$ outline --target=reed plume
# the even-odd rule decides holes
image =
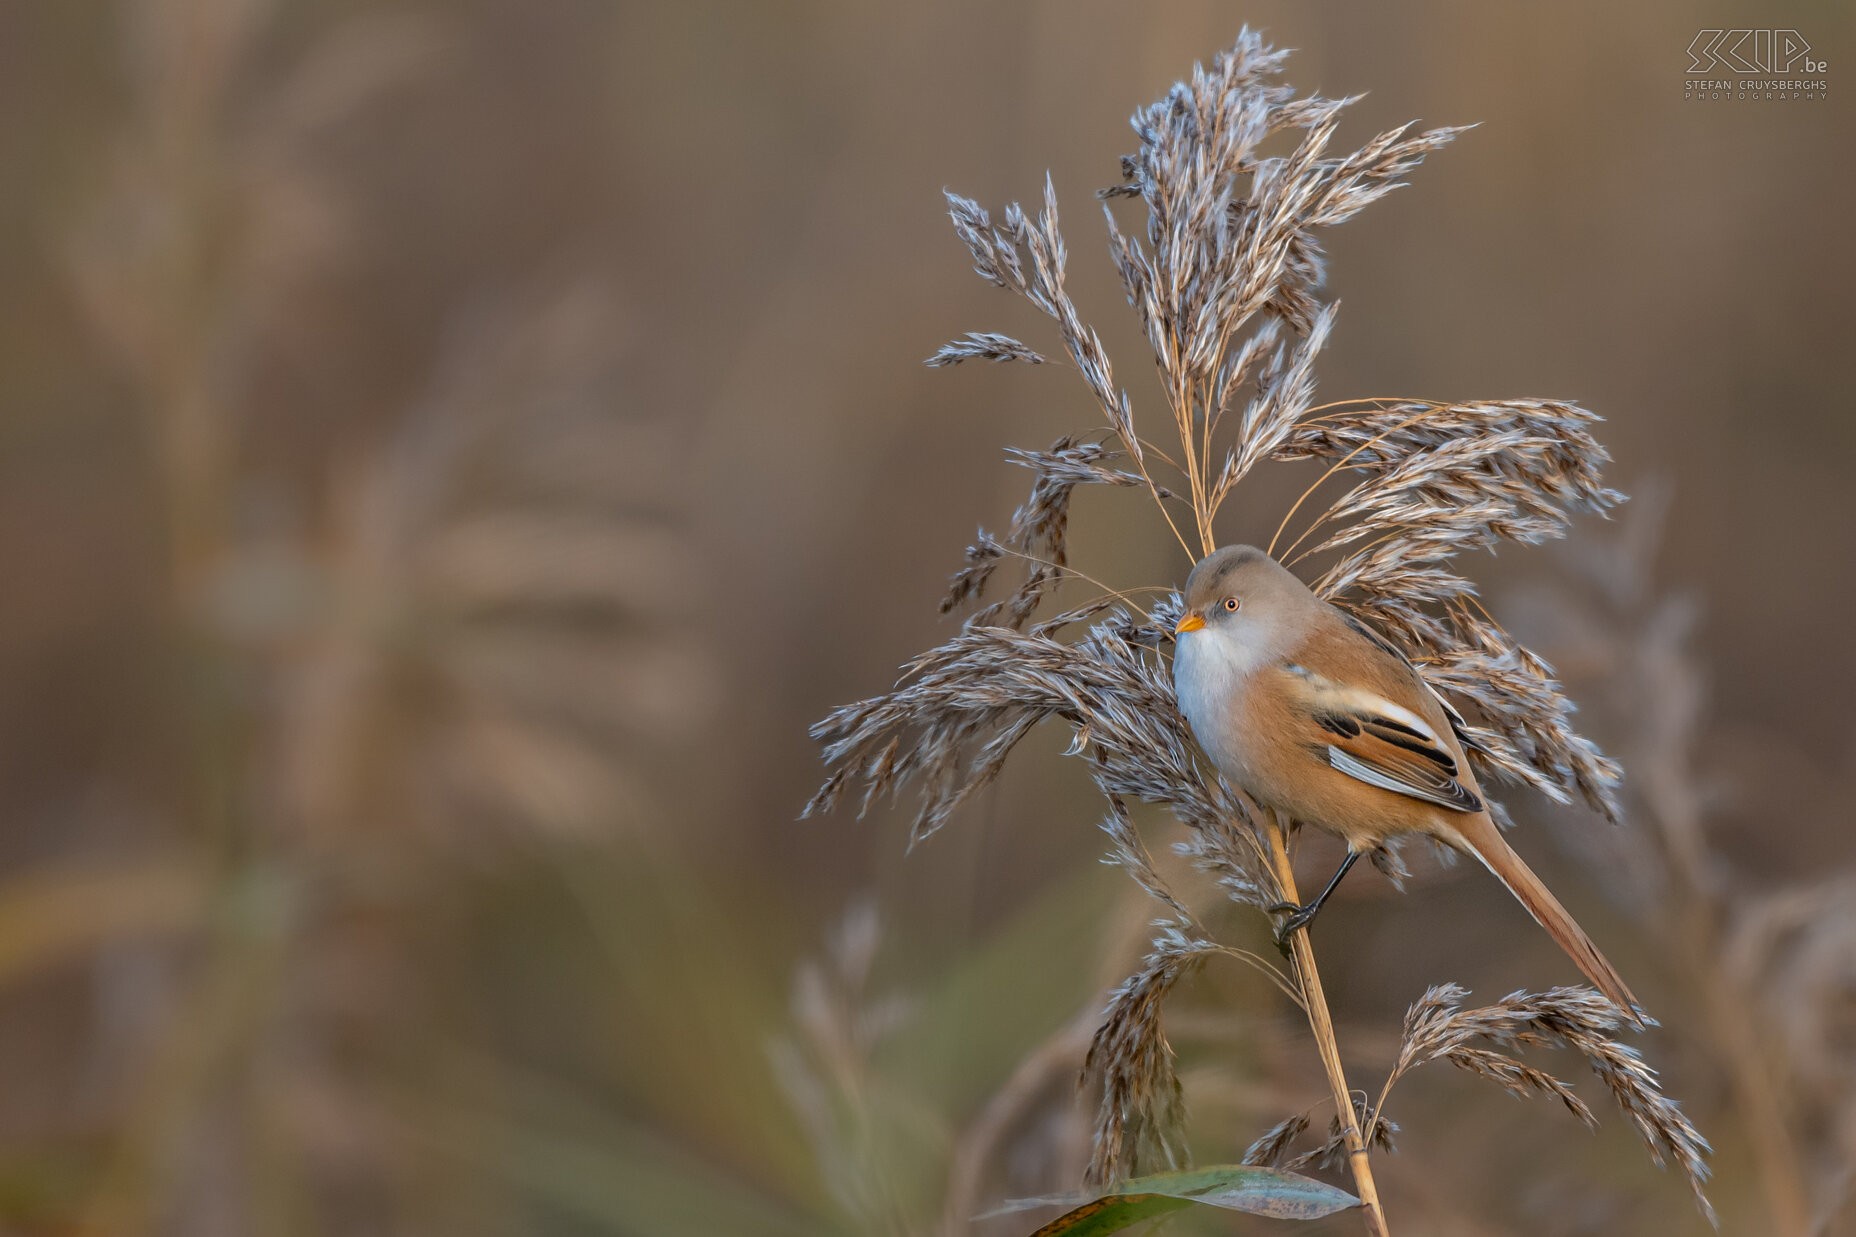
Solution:
[[[1463,130],[1388,130],[1349,154],[1330,151],[1347,100],[1300,97],[1278,80],[1285,55],[1246,30],[1235,46],[1133,118],[1138,149],[1121,160],[1121,182],[1101,192],[1112,258],[1155,361],[1175,442],[1167,450],[1142,428],[1098,336],[1069,295],[1056,191],[1047,176],[1040,210],[1009,205],[997,219],[974,201],[948,193],[950,216],[978,274],[1045,313],[1107,424],[1009,458],[1034,473],[1030,494],[1000,538],[981,531],[952,583],[943,611],[979,603],[1001,569],[1023,565],[1011,591],[971,613],[954,637],[912,660],[891,692],[836,710],[812,729],[831,772],[805,811],[825,811],[858,787],[863,805],[913,787],[920,799],[911,840],[926,838],[1000,772],[1017,743],[1043,721],[1060,723],[1108,804],[1112,857],[1166,908],[1143,966],[1112,993],[1085,1066],[1103,1085],[1088,1180],[1096,1184],[1184,1163],[1182,1095],[1164,1025],[1165,998],[1184,974],[1211,957],[1234,956],[1268,974],[1308,1016],[1336,1107],[1330,1162],[1346,1161],[1373,1232],[1387,1231],[1366,1148],[1392,1128],[1352,1098],[1306,932],[1294,933],[1290,969],[1214,941],[1151,864],[1128,815],[1133,803],[1164,805],[1188,832],[1180,850],[1235,901],[1260,908],[1298,900],[1287,845],[1293,823],[1260,811],[1204,766],[1176,704],[1166,660],[1181,600],[1169,591],[1148,607],[1117,591],[1058,609],[1057,590],[1084,575],[1071,568],[1067,513],[1078,485],[1144,489],[1190,559],[1215,548],[1217,515],[1235,487],[1262,461],[1319,460],[1328,468],[1281,520],[1281,542],[1307,499],[1342,473],[1356,479],[1286,542],[1285,561],[1333,555],[1315,591],[1388,634],[1460,716],[1471,759],[1493,781],[1531,787],[1560,802],[1580,802],[1615,820],[1618,767],[1571,727],[1572,706],[1544,661],[1508,636],[1452,562],[1465,551],[1563,536],[1572,511],[1606,512],[1623,498],[1599,480],[1607,455],[1592,435],[1595,415],[1565,401],[1370,399],[1315,405],[1314,363],[1335,324],[1335,307],[1318,298],[1324,268],[1319,234],[1399,186],[1401,177]],[[1563,1037],[1576,1033],[1635,1119],[1651,1111],[1670,1133],[1664,1143],[1698,1186],[1705,1144],[1605,1032],[1603,997],[1566,990]],[[1034,349],[1003,334],[971,334],[942,348],[928,363],[1041,361]],[[1125,232],[1114,210],[1124,198],[1145,207],[1145,230]],[[1283,1128],[1252,1153],[1271,1158],[1294,1136]],[[1289,154],[1264,156],[1260,148],[1276,134],[1291,142]],[[1497,1082],[1534,1077],[1496,1069]]]
[[[1415,1066],[1442,1059],[1517,1096],[1536,1092],[1556,1099],[1584,1124],[1595,1127],[1597,1118],[1569,1086],[1556,1077],[1511,1055],[1516,1048],[1559,1045],[1582,1055],[1636,1129],[1657,1165],[1672,1159],[1685,1175],[1698,1206],[1711,1223],[1719,1223],[1702,1189],[1710,1174],[1706,1159],[1712,1150],[1672,1100],[1661,1093],[1653,1071],[1635,1050],[1613,1038],[1622,1024],[1615,1006],[1587,988],[1557,988],[1541,993],[1515,992],[1492,1006],[1463,1010],[1464,989],[1448,983],[1430,989],[1407,1013],[1399,1056],[1372,1109],[1379,1111],[1395,1083]]]

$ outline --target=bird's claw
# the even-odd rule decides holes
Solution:
[[[1269,914],[1285,914],[1286,916],[1276,927],[1273,934],[1276,945],[1287,956],[1289,952],[1288,942],[1293,933],[1310,923],[1319,909],[1318,904],[1304,905],[1282,902],[1266,908]]]

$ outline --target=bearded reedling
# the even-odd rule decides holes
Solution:
[[[1358,858],[1396,836],[1419,833],[1473,856],[1494,873],[1602,992],[1641,1025],[1635,998],[1610,963],[1504,838],[1492,819],[1463,751],[1460,717],[1426,684],[1394,645],[1316,595],[1292,573],[1254,546],[1218,548],[1195,566],[1189,579],[1173,669],[1179,704],[1201,746],[1224,776],[1260,804],[1341,836],[1349,853],[1327,886],[1307,905],[1280,904],[1279,941],[1311,920]]]

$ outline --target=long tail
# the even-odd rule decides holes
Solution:
[[[1619,974],[1561,904],[1506,841],[1488,816],[1480,816],[1464,822],[1456,831],[1464,844],[1509,890],[1570,957],[1585,976],[1637,1026],[1644,1025],[1636,999]]]

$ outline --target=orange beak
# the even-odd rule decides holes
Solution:
[[[1181,617],[1175,627],[1175,634],[1181,634],[1201,629],[1206,626],[1205,621],[1199,614],[1189,612]]]

